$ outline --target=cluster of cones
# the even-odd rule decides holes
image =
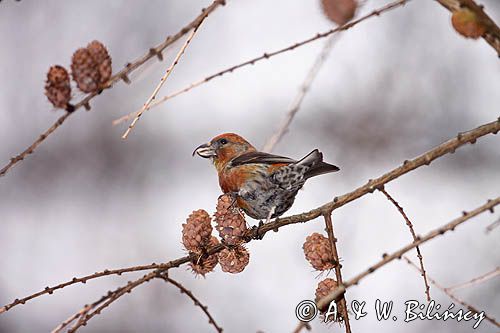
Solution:
[[[71,71],[71,75],[79,90],[85,93],[91,93],[98,92],[105,87],[112,74],[112,60],[105,46],[100,41],[93,41],[84,48],[80,48],[72,55]],[[45,94],[54,107],[64,109],[70,112],[75,108],[70,104],[71,97],[71,90],[70,77],[67,70],[63,66],[55,65],[49,69],[45,86]]]
[[[249,262],[249,253],[243,245],[244,242],[243,237],[247,230],[246,222],[242,212],[234,203],[231,195],[222,195],[218,200],[216,211],[214,215],[215,228],[218,232],[224,247],[221,251],[213,254],[209,253],[210,249],[219,244],[219,240],[212,234],[213,229],[211,216],[204,210],[198,210],[193,212],[187,219],[182,231],[182,241],[186,250],[196,254],[196,260],[190,263],[191,268],[195,274],[204,276],[208,273],[214,270],[218,263],[221,267],[222,271],[235,274],[243,271]]]
[[[335,268],[339,264],[333,255],[331,244],[328,238],[318,232],[307,236],[305,243],[303,245],[303,249],[306,259],[312,266],[315,270],[322,271],[328,271]],[[327,278],[319,282],[315,294],[315,300],[318,301],[332,292],[338,287],[337,281],[331,278]],[[337,316],[326,318],[329,320],[334,320],[342,322],[346,312],[345,308],[341,302],[336,302],[337,308]],[[328,309],[320,309],[321,313],[325,313]]]
[[[245,242],[244,238],[247,233],[248,228],[243,214],[230,195],[225,194],[219,197],[213,218],[206,211],[201,209],[192,212],[182,226],[182,242],[186,250],[195,255],[190,267],[195,274],[204,276],[208,273],[213,271],[218,263],[221,267],[222,271],[235,274],[243,271],[249,262],[249,251],[243,246]],[[306,238],[303,248],[306,259],[316,271],[328,271],[335,268],[338,264],[334,257],[329,239],[320,233],[314,233]],[[316,291],[316,302],[338,288],[338,282],[331,278],[326,278],[318,284]],[[339,301],[337,304],[338,322],[343,320],[346,310]],[[212,223],[212,219],[221,241],[216,237],[212,235],[214,227]],[[216,248],[217,244],[223,247],[220,251]],[[328,309],[321,309],[323,313]]]

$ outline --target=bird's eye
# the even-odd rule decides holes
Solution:
[[[227,140],[223,138],[224,139],[220,139],[219,142],[219,143],[223,145],[228,143],[228,141]]]

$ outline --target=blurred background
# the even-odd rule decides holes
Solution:
[[[145,114],[126,141],[119,139],[127,124],[111,127],[112,120],[139,108],[149,96],[182,42],[168,49],[163,62],[153,60],[131,76],[132,86],[121,82],[92,101],[92,112],[78,111],[32,155],[0,179],[0,301],[1,305],[57,283],[100,270],[167,261],[185,254],[181,245],[181,225],[192,210],[203,208],[213,213],[220,191],[214,169],[207,160],[190,157],[194,147],[225,131],[238,132],[259,148],[276,129],[325,39],[216,79]],[[450,13],[434,1],[412,1],[405,6],[369,20],[341,34],[283,141],[273,151],[278,154],[299,158],[318,147],[328,161],[341,167],[341,172],[316,178],[306,185],[287,215],[307,211],[355,188],[462,131],[496,119],[500,114],[500,63],[493,49],[482,40],[472,41],[459,36],[450,25]],[[69,67],[72,52],[97,38],[109,48],[115,72],[194,18],[210,0],[8,1],[0,2],[0,158],[5,164],[51,125],[64,111],[53,109],[42,92],[46,73],[53,63]],[[312,299],[320,277],[305,260],[301,247],[307,235],[324,230],[322,218],[308,223],[289,226],[249,244],[250,264],[242,273],[233,276],[219,270],[197,279],[185,266],[169,272],[203,301],[226,332],[290,332],[296,327],[295,307],[302,299]],[[323,15],[319,1],[287,0],[230,0],[207,18],[160,94],[166,94],[231,65],[299,41],[333,26]],[[423,234],[500,194],[500,140],[491,134],[472,146],[466,146],[385,186],[400,203],[414,223],[416,233]],[[404,262],[396,260],[348,291],[348,300],[366,301],[368,316],[351,323],[354,332],[470,332],[473,322],[402,321],[405,300],[425,300],[422,277]],[[81,329],[85,332],[212,332],[203,313],[175,288],[162,281],[152,281],[117,301]],[[374,193],[334,211],[333,219],[346,280],[380,259],[382,253],[394,251],[412,240],[401,216],[381,193]],[[479,216],[454,232],[421,246],[427,273],[446,286],[464,281],[499,266],[500,227],[485,235],[484,228],[500,217],[498,213]],[[0,332],[48,332],[84,305],[142,273],[101,278],[64,289],[12,309],[0,317]],[[496,318],[500,318],[500,282],[498,278],[472,288],[457,291],[457,295]],[[376,298],[395,301],[394,309],[401,318],[397,321],[377,322],[372,306]],[[483,0],[486,10],[495,21],[500,22],[500,1]],[[445,308],[452,301],[431,285],[431,296]],[[326,326],[315,319],[312,332],[344,331],[336,325]],[[361,9],[359,15],[388,2],[369,0]],[[496,328],[485,320],[476,331],[493,332]],[[74,88],[75,102],[84,96]]]

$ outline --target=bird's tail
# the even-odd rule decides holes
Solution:
[[[341,170],[337,166],[323,162],[323,155],[317,148],[296,163],[297,165],[301,165],[309,167],[309,170],[305,174],[306,179],[326,173],[335,172]]]

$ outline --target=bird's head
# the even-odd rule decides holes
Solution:
[[[199,146],[193,151],[193,156],[196,154],[204,158],[211,158],[214,164],[219,171],[230,161],[234,158],[248,152],[257,150],[248,142],[239,135],[232,133],[225,133],[215,137],[208,143]]]

